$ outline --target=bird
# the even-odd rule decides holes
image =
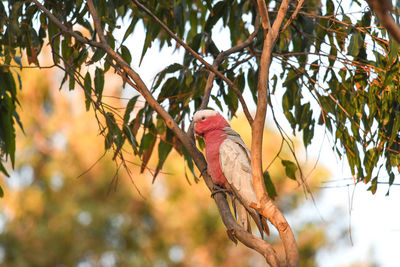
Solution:
[[[251,233],[250,217],[252,217],[256,224],[262,238],[264,231],[269,237],[269,230],[267,222],[255,209],[251,207],[251,203],[257,203],[257,199],[252,180],[251,170],[250,151],[238,133],[233,130],[228,122],[219,112],[209,109],[204,109],[196,112],[193,116],[194,130],[194,134],[202,138],[205,143],[205,151],[207,163],[207,170],[216,186],[221,187],[214,190],[216,192],[223,190],[228,192],[232,197],[232,205],[235,211],[235,216],[239,224],[247,231]]]

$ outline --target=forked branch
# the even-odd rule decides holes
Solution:
[[[272,58],[272,51],[280,32],[279,30],[286,15],[290,0],[283,0],[275,20],[272,26],[270,26],[267,8],[264,0],[258,0],[258,10],[263,20],[264,33],[266,33],[261,56],[257,89],[258,94],[256,114],[252,126],[251,164],[253,182],[258,202],[255,208],[275,226],[279,233],[285,250],[286,266],[298,266],[299,257],[296,242],[292,231],[285,218],[267,194],[263,178],[262,155],[262,144],[264,127],[268,102],[268,93],[269,71]]]

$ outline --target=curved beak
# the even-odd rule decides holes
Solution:
[[[200,132],[196,131],[196,124],[198,123],[194,123],[194,132],[195,136],[198,136],[203,138],[204,134]]]

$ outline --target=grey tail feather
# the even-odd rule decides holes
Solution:
[[[264,232],[268,238],[270,236],[270,232],[269,227],[267,221],[261,214],[257,213],[257,211],[251,208],[250,209],[249,213],[255,222],[260,233],[262,240],[264,237]]]
[[[247,214],[247,218],[248,226],[247,230],[250,234],[252,232],[251,227],[251,222],[248,212]]]
[[[259,214],[256,210],[250,207],[245,204],[242,203],[244,203],[240,197],[240,194],[236,191],[234,187],[232,187],[233,192],[232,201],[234,208],[236,220],[237,218],[240,222],[240,218],[239,209],[243,207],[246,211],[247,217],[249,222],[249,215],[252,217],[256,224],[262,239],[264,236],[264,231],[269,237],[270,233],[269,228],[266,219]],[[250,225],[250,221],[246,226],[242,225],[250,234],[251,232]]]
[[[231,198],[232,207],[234,211],[234,216],[236,220],[238,219],[237,208],[236,207],[236,203],[234,199],[235,198]]]
[[[250,211],[249,212],[251,216],[255,222],[258,229],[260,233],[262,239],[264,236],[264,234],[262,222],[262,217],[253,209]]]
[[[241,226],[245,229],[251,234],[250,221],[249,215],[253,218],[260,233],[262,239],[264,236],[264,230],[268,237],[269,235],[269,228],[266,222],[262,216],[254,209],[248,206],[241,200],[240,196],[237,191],[233,188],[232,187],[233,192],[232,201],[232,205],[234,208],[235,216]],[[248,223],[246,224],[244,223],[244,219],[241,220],[241,216],[244,217],[244,215],[239,214],[242,212],[243,214],[243,209],[244,209],[248,219],[247,218]]]
[[[269,238],[270,235],[270,231],[267,220],[261,215],[259,213],[260,218],[263,228],[264,231]]]
[[[237,201],[235,204],[237,212],[238,222],[245,230],[251,233],[250,219],[247,210],[239,201],[240,200],[235,199],[234,201],[236,202]]]
[[[267,221],[262,215],[257,213],[254,209],[250,208],[249,207],[249,211],[238,199],[232,199],[232,203],[235,214],[235,218],[237,219],[239,224],[246,230],[250,233],[251,233],[251,229],[250,216],[253,218],[260,233],[262,239],[264,238],[264,234],[265,232],[266,236],[270,236],[270,232],[269,227]]]

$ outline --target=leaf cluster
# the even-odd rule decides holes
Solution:
[[[400,165],[399,107],[400,103],[399,87],[400,67],[397,42],[387,41],[386,32],[377,26],[370,11],[366,10],[352,16],[339,2],[329,0],[325,1],[306,1],[297,16],[290,18],[297,8],[295,3],[290,5],[284,23],[290,23],[280,34],[273,51],[273,68],[268,95],[278,98],[278,104],[268,101],[277,125],[282,128],[275,115],[280,108],[295,134],[301,133],[306,147],[313,141],[315,128],[322,125],[333,138],[333,148],[340,157],[345,156],[357,180],[371,183],[371,191],[375,192],[380,171],[383,166],[390,177],[390,185],[394,180],[396,167]],[[2,63],[0,71],[1,122],[2,126],[0,140],[2,155],[8,155],[14,163],[15,139],[14,123],[19,120],[15,108],[17,101],[14,77],[11,73],[10,67],[13,61],[22,67],[20,55],[25,54],[29,64],[41,66],[38,57],[47,39],[52,49],[54,65],[64,70],[65,75],[61,83],[68,82],[69,91],[79,86],[84,88],[86,109],[91,108],[104,119],[99,128],[105,139],[105,149],[115,149],[115,155],[123,159],[122,148],[128,142],[135,154],[140,155],[143,162],[142,171],[146,168],[154,149],[158,144],[158,162],[155,177],[173,148],[183,155],[194,176],[193,160],[167,125],[148,103],[141,104],[137,96],[130,99],[122,115],[103,103],[104,75],[112,69],[124,77],[111,56],[101,48],[82,43],[63,31],[31,1],[1,1],[0,6],[0,58]],[[179,1],[159,1],[151,0],[143,3],[152,13],[196,53],[208,62],[214,62],[224,51],[218,44],[220,40],[218,34],[221,29],[230,33],[227,42],[233,47],[244,42],[254,29],[257,12],[255,1],[199,1],[195,0]],[[150,91],[181,128],[186,130],[191,116],[207,99],[204,93],[210,73],[193,53],[186,50],[181,62],[171,64],[158,74]],[[141,61],[151,45],[180,47],[151,16],[129,0],[98,0],[94,3],[107,44],[129,64],[132,60],[132,52],[124,42],[132,37],[137,24],[142,23],[147,31],[141,55]],[[249,46],[228,55],[217,65],[217,70],[234,83],[240,94],[248,92],[255,103],[258,97],[257,92],[258,69],[265,36],[260,29]],[[92,42],[97,42],[97,32],[92,25],[92,19],[85,1],[45,1],[44,6],[68,29]],[[217,89],[210,99],[221,110],[229,110],[229,115],[234,117],[239,107],[238,93],[234,91],[218,76],[212,85]],[[279,4],[273,0],[269,5],[269,17],[273,22],[278,12]],[[282,161],[290,178],[295,176],[295,169],[291,161]],[[122,29],[124,33],[120,36],[115,32]],[[289,143],[285,135],[282,131],[282,137]],[[1,172],[7,172],[1,164]]]

